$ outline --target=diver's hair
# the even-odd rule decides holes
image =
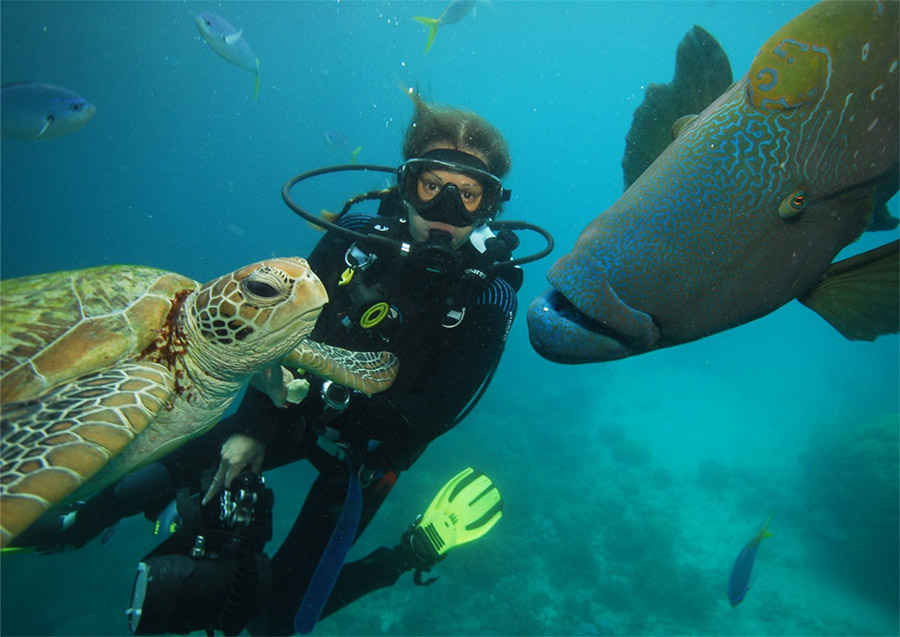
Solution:
[[[486,120],[473,112],[457,108],[427,103],[412,89],[406,91],[414,104],[415,110],[404,137],[403,152],[405,160],[421,156],[431,144],[442,142],[451,144],[455,149],[465,151],[475,151],[483,155],[490,172],[498,177],[502,177],[510,171],[511,161],[507,143],[500,131]]]

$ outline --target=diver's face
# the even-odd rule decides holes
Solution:
[[[468,240],[474,229],[474,225],[463,227],[458,227],[438,222],[434,222],[426,220],[413,210],[409,213],[410,233],[412,237],[415,241],[424,241],[428,239],[429,233],[433,230],[439,230],[452,236],[452,248],[457,249]]]
[[[443,187],[451,183],[459,190],[461,201],[468,212],[475,212],[481,204],[484,189],[480,183],[468,175],[444,170],[433,170],[422,173],[417,182],[417,195],[421,201],[426,202],[437,196]],[[453,236],[452,245],[455,250],[467,241],[475,228],[475,219],[472,225],[458,227],[443,223],[429,221],[420,216],[415,210],[410,210],[410,231],[413,239],[417,241],[426,241],[431,230],[440,230]],[[445,143],[436,143],[427,147],[424,152],[436,149],[454,149],[453,145]],[[485,161],[481,153],[465,148],[459,149]]]
[[[417,181],[417,194],[420,202],[427,202],[435,198],[444,187],[449,184],[454,184],[459,192],[460,199],[468,212],[474,213],[480,205],[483,197],[483,186],[475,179],[467,175],[446,170],[435,169],[424,172],[420,175]]]

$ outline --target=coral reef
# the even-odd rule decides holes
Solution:
[[[900,561],[900,506],[900,414],[890,413],[869,421],[824,433],[813,439],[801,459],[806,469],[806,496],[816,525],[830,560],[844,571],[840,574],[853,578],[855,584],[896,607],[900,593],[897,566]]]

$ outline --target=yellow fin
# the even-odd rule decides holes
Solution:
[[[440,25],[440,19],[431,18],[418,16],[413,19],[417,21],[429,28],[429,35],[424,52],[426,55],[432,46],[432,45]]]
[[[832,264],[818,285],[798,300],[821,316],[848,339],[873,341],[880,335],[899,332],[900,326],[900,241],[895,241],[883,246]]]

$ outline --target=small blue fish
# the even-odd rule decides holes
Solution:
[[[34,140],[43,140],[66,135],[84,126],[94,116],[96,109],[94,105],[85,99],[66,89],[47,84],[23,82],[8,84],[0,87],[0,136]]]
[[[768,527],[774,513],[772,513],[758,534],[747,543],[739,554],[732,568],[727,593],[731,606],[735,607],[742,602],[747,592],[752,585],[751,581],[754,570],[755,559],[758,547],[762,540],[771,536]]]
[[[419,16],[413,19],[429,27],[429,35],[425,49],[426,55],[431,47],[440,26],[458,23],[471,11],[475,4],[475,0],[452,0],[444,10],[439,18],[431,18]]]
[[[242,35],[242,30],[238,30],[226,20],[216,15],[209,13],[201,13],[195,17],[195,22],[200,33],[203,38],[215,52],[228,61],[255,74],[254,100],[258,97],[259,85],[259,61]]]
[[[361,145],[360,147],[352,148],[350,143],[341,131],[336,129],[329,129],[324,134],[324,139],[330,151],[337,157],[342,160],[348,160],[355,164],[357,156],[362,149]]]

